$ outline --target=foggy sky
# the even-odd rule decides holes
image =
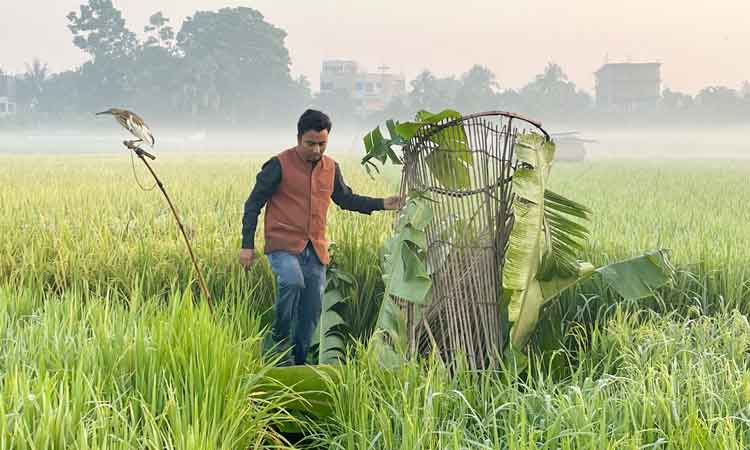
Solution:
[[[501,87],[519,88],[542,70],[547,61],[557,61],[579,87],[593,92],[593,72],[609,57],[610,61],[662,61],[663,86],[693,94],[705,85],[725,85],[736,89],[743,80],[750,79],[750,0],[719,0],[708,2],[673,0],[630,0],[624,4],[610,0],[539,0],[535,1],[469,0],[446,2],[439,0],[267,0],[245,1],[219,0],[114,0],[115,6],[122,10],[131,30],[141,32],[150,14],[161,9],[177,31],[185,17],[197,10],[214,10],[226,6],[248,6],[260,10],[268,21],[286,30],[294,75],[303,74],[310,78],[313,90],[317,90],[321,60],[325,58],[355,59],[374,71],[379,64],[386,64],[411,79],[423,68],[429,68],[439,75],[459,74],[475,63],[486,65],[496,73]],[[65,15],[80,5],[84,0],[0,0],[0,68],[14,72],[24,71],[24,65],[37,55],[55,71],[71,68],[85,60],[86,56],[73,46]]]

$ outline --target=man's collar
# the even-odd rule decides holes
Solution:
[[[322,160],[323,156],[317,161],[315,161],[311,162],[304,159],[300,154],[298,150],[299,146],[298,145],[292,148],[297,157],[303,162],[309,164],[314,167]]]

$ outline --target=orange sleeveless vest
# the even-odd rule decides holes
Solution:
[[[331,202],[335,172],[335,161],[324,155],[314,166],[300,157],[294,147],[277,155],[281,166],[282,178],[278,188],[267,203],[265,217],[265,253],[281,250],[296,254],[300,254],[310,240],[318,257],[324,265],[329,263],[328,242],[325,237],[328,208]]]

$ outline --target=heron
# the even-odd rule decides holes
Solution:
[[[132,134],[139,139],[135,141],[128,141],[132,145],[138,143],[146,143],[150,146],[153,147],[155,143],[155,139],[151,131],[142,118],[135,113],[124,109],[114,108],[107,109],[109,110],[96,113],[96,115],[104,115],[108,114],[114,116],[118,123],[128,130]]]
[[[141,149],[137,144],[141,143],[145,143],[152,147],[155,145],[155,139],[151,131],[142,118],[135,113],[124,109],[116,108],[110,108],[108,110],[96,113],[96,115],[110,115],[114,116],[118,123],[128,130],[132,134],[139,140],[125,141],[122,143],[128,148],[134,151],[147,167],[165,198],[182,233],[195,269],[197,273],[200,286],[208,302],[209,309],[213,309],[211,297],[192,249],[188,236],[176,210],[163,184],[147,161],[143,156],[147,157],[154,160],[155,156]]]

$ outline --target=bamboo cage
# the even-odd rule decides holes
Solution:
[[[433,219],[426,230],[427,240],[426,264],[432,280],[431,299],[425,307],[396,299],[405,315],[411,352],[425,355],[436,349],[442,361],[452,365],[458,358],[465,358],[471,369],[496,368],[503,349],[505,322],[500,303],[502,299],[502,265],[513,220],[511,205],[513,196],[511,180],[518,163],[513,155],[517,135],[526,131],[540,132],[549,139],[541,124],[511,113],[492,111],[450,119],[423,127],[404,147],[404,162],[401,187],[402,194],[417,191],[425,193],[432,201]],[[464,165],[461,187],[445,186],[446,173],[453,165],[443,168],[443,174],[435,174],[435,158],[456,158],[458,151],[465,157],[470,153],[469,163]],[[447,155],[438,155],[439,152],[453,152]],[[466,140],[462,145],[450,145]]]

